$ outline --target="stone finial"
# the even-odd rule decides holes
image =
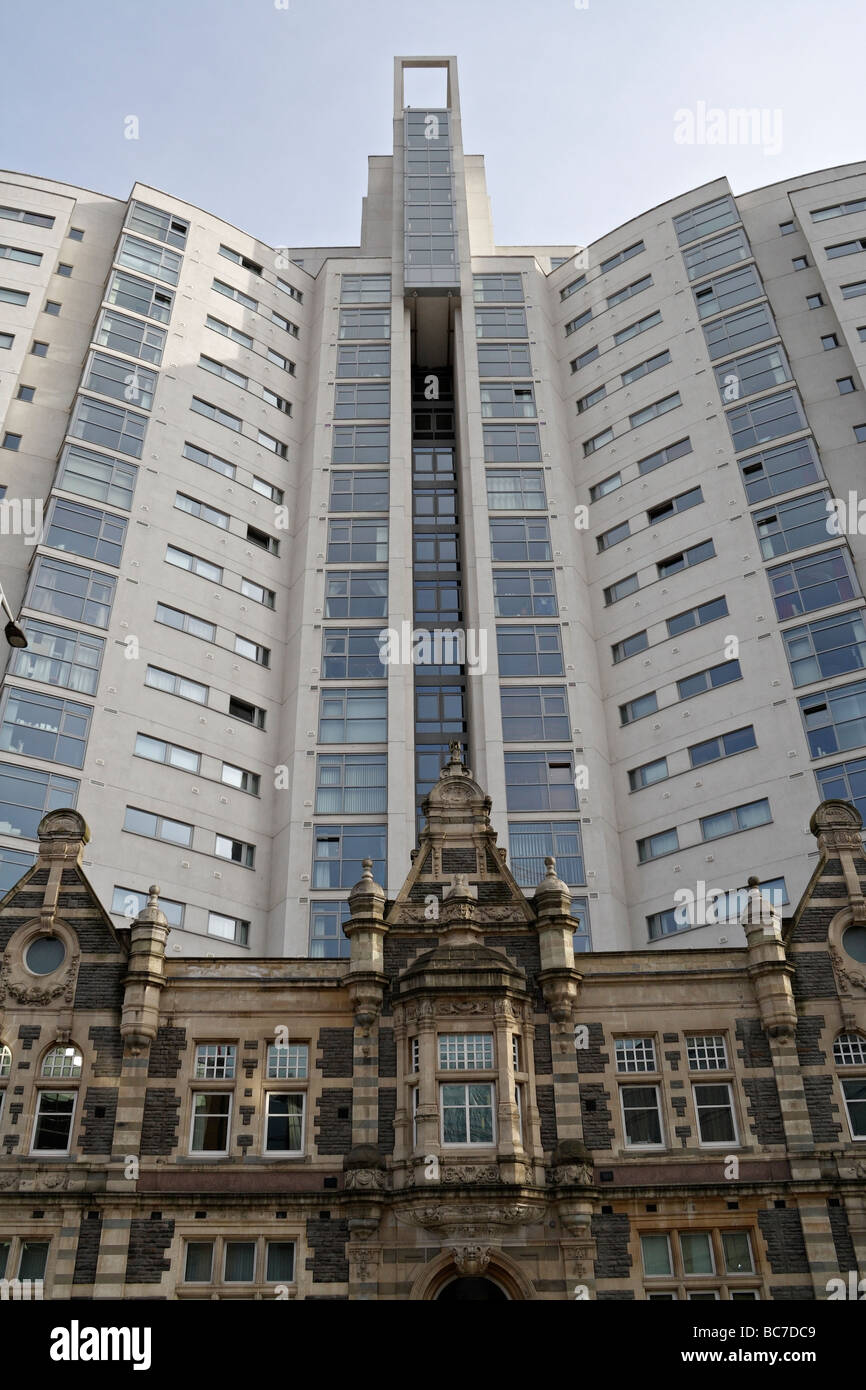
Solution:
[[[556,862],[554,856],[548,855],[544,860],[546,873],[535,889],[535,898],[552,892],[558,895],[564,894],[570,898],[570,888],[556,875]]]
[[[160,889],[159,885],[151,885],[148,891],[148,897],[146,905],[133,921],[133,926],[144,925],[154,925],[170,929],[167,919],[159,906],[159,899]]]
[[[39,842],[39,858],[43,860],[61,859],[79,863],[85,846],[90,841],[90,831],[82,815],[73,809],[60,809],[48,813],[40,822],[37,831]]]
[[[385,898],[384,888],[375,881],[373,875],[373,858],[364,858],[362,862],[362,878],[349,890],[348,899],[350,905],[357,899],[367,897],[378,899],[384,904]]]
[[[748,878],[747,903],[739,917],[739,922],[747,933],[758,930],[768,937],[774,937],[781,940],[782,930],[782,919],[769,897],[761,892],[759,878],[754,875]]]

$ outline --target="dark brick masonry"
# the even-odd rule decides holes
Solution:
[[[737,1053],[746,1068],[772,1068],[772,1057],[767,1039],[759,1018],[736,1019],[736,1038],[742,1045]]]
[[[157,1035],[151,1046],[148,1067],[148,1078],[172,1079],[178,1076],[181,1066],[181,1052],[186,1049],[186,1030],[182,1028],[160,1027],[157,1031]]]
[[[553,1086],[537,1086],[536,1091],[537,1104],[540,1118],[540,1129],[542,1146],[545,1151],[552,1151],[556,1146],[558,1139],[555,1104],[555,1092]]]
[[[18,1037],[22,1044],[22,1050],[29,1051],[33,1048],[33,1043],[39,1039],[41,1032],[41,1027],[38,1025],[20,1025],[18,1032]]]
[[[828,1207],[828,1216],[834,1243],[840,1271],[858,1270],[856,1255],[850,1231],[847,1212],[843,1206],[833,1207]]]
[[[163,1254],[171,1245],[175,1224],[173,1220],[161,1220],[133,1219],[130,1223],[129,1240],[125,1282],[131,1284],[160,1284],[162,1273],[169,1270],[170,1262]]]
[[[179,1117],[180,1099],[171,1088],[146,1088],[142,1126],[140,1152],[142,1156],[168,1155],[177,1145],[178,1139],[177,1132]]]
[[[784,1144],[785,1140],[784,1129],[776,1081],[772,1076],[766,1079],[750,1078],[743,1078],[743,1088],[748,1098],[748,1111],[751,1129],[760,1144]]]
[[[609,1094],[601,1084],[580,1085],[581,1112],[584,1142],[589,1150],[606,1150],[611,1148],[614,1138],[614,1132],[611,1124],[612,1116],[608,1106]]]
[[[349,1264],[344,1250],[349,1237],[348,1220],[336,1220],[310,1219],[306,1223],[306,1241],[313,1254],[307,1258],[305,1268],[313,1271],[313,1283],[338,1283],[349,1282]]]
[[[629,1217],[624,1214],[593,1215],[591,1222],[591,1233],[596,1242],[597,1250],[595,1262],[595,1275],[596,1279],[617,1278],[628,1279],[632,1263],[629,1251]]]
[[[337,1155],[349,1153],[352,1146],[352,1105],[353,1093],[351,1089],[325,1088],[317,1100],[317,1112],[315,1118],[315,1141],[319,1155]]]
[[[79,1140],[81,1152],[85,1154],[110,1154],[112,1150],[118,1093],[117,1088],[100,1088],[88,1087],[85,1092],[83,1110],[83,1127]]]
[[[322,1055],[316,1062],[316,1066],[325,1078],[349,1078],[353,1076],[354,1032],[353,1028],[322,1028],[319,1033],[318,1046]]]
[[[77,985],[74,1001],[74,1008],[79,1009],[122,1010],[124,993],[122,982],[128,970],[126,962],[118,964],[106,962],[86,962],[79,965]]]
[[[548,1024],[537,1024],[535,1029],[534,1046],[535,1075],[549,1075],[553,1073],[550,1027]]]
[[[824,1065],[826,1061],[826,1056],[819,1046],[821,1034],[825,1024],[824,1016],[802,1017],[798,1020],[796,1030],[796,1042],[800,1067],[819,1065]]]
[[[93,1284],[96,1278],[98,1257],[102,1230],[102,1216],[92,1219],[85,1213],[82,1217],[79,1234],[73,1276],[73,1284]]]
[[[837,992],[835,979],[830,958],[826,951],[798,951],[790,957],[795,970],[793,985],[794,994],[797,999],[822,998],[837,998]]]
[[[385,1027],[379,1029],[378,1038],[378,1077],[383,1078],[397,1078],[397,1062],[394,1029]]]
[[[833,1118],[840,1108],[832,1102],[833,1088],[833,1078],[829,1076],[803,1076],[803,1083],[813,1137],[816,1143],[836,1143],[842,1130],[842,1124]]]
[[[92,1026],[88,1032],[88,1037],[93,1045],[95,1055],[94,1076],[119,1076],[122,1070],[123,1042],[119,1027],[108,1027]]]
[[[588,1030],[588,1047],[576,1049],[577,1069],[582,1074],[596,1074],[604,1072],[610,1060],[609,1054],[604,1051],[605,1041],[602,1023],[596,1022],[587,1022],[580,1020]]]
[[[393,1153],[395,1141],[394,1122],[396,1112],[397,1094],[396,1088],[380,1088],[378,1092],[378,1144],[379,1152],[384,1155]]]
[[[800,1214],[796,1209],[769,1209],[758,1213],[758,1222],[767,1245],[767,1254],[773,1274],[786,1274],[809,1273],[809,1267],[802,1229]]]

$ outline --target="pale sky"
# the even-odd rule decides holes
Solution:
[[[807,171],[866,158],[864,79],[866,6],[858,0],[590,0],[582,10],[571,0],[138,0],[42,0],[13,6],[8,1],[0,25],[4,61],[0,165],[126,198],[135,179],[166,190],[275,245],[357,244],[368,155],[391,152],[392,59],[398,54],[457,54],[465,150],[485,157],[499,244],[586,243],[660,202],[725,173],[737,193]],[[706,111],[754,108],[763,111],[770,142],[677,143],[677,112],[698,112],[700,102]],[[138,117],[139,139],[124,139],[125,118]]]

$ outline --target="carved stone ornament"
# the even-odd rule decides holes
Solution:
[[[394,1212],[397,1222],[433,1231],[450,1232],[453,1236],[478,1237],[489,1239],[499,1238],[495,1232],[539,1221],[544,1217],[546,1203],[528,1201],[505,1203],[471,1201],[465,1203],[444,1201],[437,1203],[400,1208]]]
[[[7,995],[22,1005],[46,1005],[59,998],[69,1005],[73,1003],[78,966],[80,958],[78,953],[72,955],[67,968],[53,984],[32,983],[34,977],[26,972],[23,963],[11,958],[8,947],[0,966],[0,1004],[4,1001]]]
[[[443,1002],[438,1005],[437,1013],[441,1016],[461,1016],[490,1014],[492,1010],[492,1001],[485,999],[481,1000],[472,1000]]]
[[[448,1165],[441,1168],[441,1183],[457,1185],[496,1183],[500,1182],[500,1173],[497,1165]]]
[[[834,967],[840,994],[849,996],[855,991],[859,992],[866,990],[866,970],[851,965],[850,959],[836,946],[830,945],[828,949]]]
[[[593,1186],[594,1172],[592,1164],[568,1164],[555,1167],[550,1170],[548,1176],[548,1183],[553,1186],[559,1186],[575,1184],[583,1186]]]
[[[492,1253],[490,1247],[476,1244],[452,1247],[452,1254],[459,1273],[466,1277],[477,1277],[485,1272],[489,1264]]]
[[[387,1191],[389,1186],[388,1176],[385,1170],[379,1169],[358,1168],[345,1171],[345,1186],[347,1190]]]
[[[379,1260],[379,1248],[368,1245],[350,1245],[348,1250],[350,1263],[352,1268],[352,1282],[362,1283],[375,1282],[374,1276]]]

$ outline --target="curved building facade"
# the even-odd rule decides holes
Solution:
[[[393,154],[371,158],[358,247],[274,248],[174,196],[137,184],[126,202],[36,177],[7,173],[0,197],[0,582],[29,642],[10,656],[0,702],[0,888],[12,886],[36,856],[36,825],[48,810],[75,805],[94,829],[87,874],[120,923],[138,914],[156,878],[177,954],[348,956],[341,924],[364,857],[392,896],[416,840],[419,807],[455,741],[492,798],[492,819],[517,882],[532,894],[550,853],[573,894],[576,947],[609,950],[743,944],[738,894],[753,873],[783,907],[805,889],[810,811],[822,798],[850,799],[866,812],[866,634],[856,494],[866,452],[866,163],[826,170],[736,197],[722,178],[649,211],[589,246],[496,246],[480,156],[464,155],[454,59],[396,60]],[[402,74],[410,66],[446,67],[448,93],[438,111],[405,107]]]

